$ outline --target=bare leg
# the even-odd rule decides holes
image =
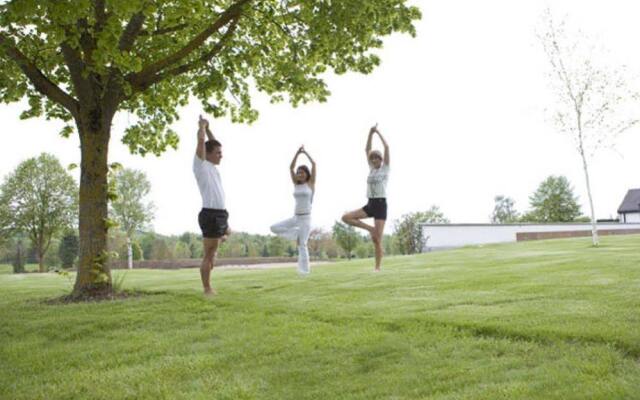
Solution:
[[[381,263],[383,255],[382,241],[385,222],[385,220],[376,219],[374,222],[375,225],[374,230],[371,234],[372,240],[374,244],[375,252],[375,271],[380,271]]]
[[[372,226],[362,222],[360,219],[369,218],[366,213],[362,209],[358,209],[347,213],[342,216],[342,221],[347,224],[353,226],[358,227],[367,231],[371,234],[373,234],[375,228]]]
[[[212,295],[216,292],[211,288],[210,281],[210,275],[215,261],[215,257],[217,252],[218,246],[220,239],[203,238],[204,255],[200,270],[201,278],[204,290],[205,295]]]

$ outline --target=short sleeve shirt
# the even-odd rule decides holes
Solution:
[[[389,177],[389,166],[383,164],[380,168],[376,168],[370,167],[370,172],[367,179],[367,198],[386,198],[386,188]]]
[[[212,163],[206,160],[202,160],[195,154],[193,164],[193,170],[202,199],[202,208],[218,209],[222,210],[225,209],[225,195],[221,180],[219,169]]]

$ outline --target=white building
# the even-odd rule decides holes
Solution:
[[[422,224],[423,236],[427,239],[424,251],[460,247],[471,245],[477,245],[513,242],[531,240],[591,236],[591,223],[550,223],[548,224]],[[629,222],[624,224],[607,222],[598,224],[599,235],[634,234],[640,234],[640,223],[633,223]]]
[[[627,193],[623,201],[618,210],[619,218],[620,222],[625,224],[630,223],[640,223],[640,189],[630,189]]]

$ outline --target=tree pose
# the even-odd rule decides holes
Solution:
[[[347,213],[342,216],[342,220],[347,224],[367,230],[371,234],[375,249],[375,271],[380,271],[381,263],[383,255],[382,242],[383,231],[387,215],[386,188],[389,176],[390,161],[389,160],[389,147],[382,134],[378,131],[377,124],[370,129],[366,146],[366,152],[367,160],[370,170],[367,180],[367,192],[368,202],[364,207]],[[372,150],[372,142],[374,133],[378,135],[382,142],[384,147],[384,157],[379,150]],[[360,221],[366,218],[374,218],[374,225],[372,226]]]
[[[316,173],[316,164],[309,154],[305,151],[304,146],[301,146],[296,153],[290,165],[290,174],[294,187],[295,208],[293,217],[277,223],[271,226],[271,231],[276,234],[289,239],[297,241],[298,249],[298,272],[303,275],[310,273],[309,254],[307,244],[309,238],[311,222],[311,213],[313,196],[315,191]],[[302,154],[306,155],[312,165],[311,172],[305,164],[295,168],[297,159]]]

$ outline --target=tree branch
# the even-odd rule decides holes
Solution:
[[[135,42],[141,31],[141,30],[146,17],[141,11],[134,14],[128,23],[123,32],[120,38],[119,43],[119,50],[127,52],[131,50]]]
[[[145,83],[152,78],[159,72],[179,62],[188,56],[205,43],[205,41],[217,32],[221,28],[237,17],[241,15],[242,7],[252,0],[239,0],[221,14],[215,22],[195,37],[179,50],[172,54],[147,66],[137,73],[128,75],[127,80],[133,88],[139,88],[143,86],[149,87]]]
[[[108,17],[106,11],[105,0],[93,0],[94,8],[94,12],[96,21],[95,28],[95,32],[96,36],[102,31],[106,23]]]
[[[225,44],[230,40],[236,28],[239,21],[239,16],[234,18],[225,33],[212,49],[202,55],[197,59],[191,62],[172,69],[165,72],[157,74],[144,82],[140,88],[142,92],[154,84],[166,79],[167,77],[180,75],[191,71],[201,65],[209,61],[219,53],[223,49]]]
[[[93,51],[97,48],[96,44],[95,39],[88,34],[89,26],[88,22],[86,18],[83,18],[78,20],[76,24],[78,29],[81,33],[80,40],[80,44],[82,47],[85,57],[84,56],[85,63],[91,63]]]
[[[147,36],[159,36],[164,34],[176,32],[181,30],[189,26],[187,23],[183,23],[174,26],[163,28],[159,28],[154,31],[150,32],[145,30],[142,30],[138,35],[142,37]]]
[[[69,71],[74,88],[79,101],[82,103],[88,102],[92,98],[93,91],[89,81],[82,75],[85,69],[85,65],[79,52],[71,47],[68,43],[64,42],[61,45],[62,53]]]
[[[12,39],[6,37],[4,34],[0,33],[0,48],[4,48],[5,54],[17,64],[37,90],[39,92],[66,109],[75,117],[78,113],[79,105],[77,101],[71,96],[46,77],[37,67],[34,63],[25,56],[16,46]]]

